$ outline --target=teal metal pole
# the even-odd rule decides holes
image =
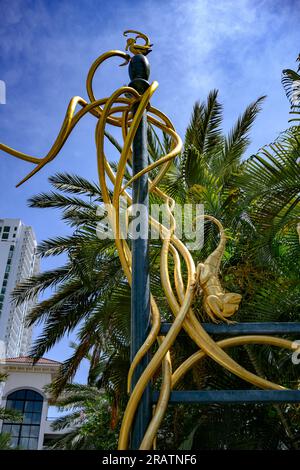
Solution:
[[[145,341],[150,329],[150,288],[149,265],[149,247],[148,232],[149,220],[148,175],[146,174],[133,182],[132,193],[133,204],[139,204],[142,209],[137,215],[140,221],[139,228],[139,236],[132,240],[132,280],[131,303],[131,362],[137,352]],[[150,383],[145,390],[136,413],[131,436],[131,449],[138,449],[151,418],[152,396]],[[136,174],[148,165],[147,134],[147,116],[145,110],[135,136],[133,143],[132,166],[132,174]],[[149,65],[148,61],[144,55],[139,54],[132,57],[129,66],[129,73],[131,80],[129,85],[135,89],[142,95],[149,86],[148,80],[149,76]],[[149,356],[147,353],[137,367],[133,376],[132,387],[136,384],[149,361]]]

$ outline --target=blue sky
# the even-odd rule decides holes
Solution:
[[[224,105],[225,130],[229,130],[237,117],[249,103],[262,95],[268,95],[262,111],[253,128],[249,155],[276,138],[279,132],[287,127],[289,107],[280,82],[282,68],[295,68],[295,61],[300,49],[299,15],[300,1],[194,0],[148,0],[54,1],[0,0],[1,23],[0,28],[0,80],[5,80],[7,91],[7,103],[0,106],[0,141],[25,152],[38,156],[46,154],[56,136],[70,98],[76,94],[86,98],[85,79],[90,65],[102,52],[112,49],[124,49],[125,43],[122,33],[127,29],[136,29],[147,33],[154,44],[152,53],[148,56],[151,63],[151,79],[160,83],[152,102],[171,118],[179,132],[183,137],[195,100],[204,99],[212,88],[220,89],[219,97]],[[61,220],[59,212],[27,208],[26,201],[30,196],[49,189],[47,177],[58,171],[76,172],[91,179],[96,180],[96,163],[94,147],[94,119],[87,117],[75,130],[59,156],[26,184],[16,190],[15,185],[29,171],[31,165],[0,153],[0,217],[20,217],[25,223],[33,226],[39,241],[45,238],[69,232]],[[107,96],[118,87],[128,82],[126,66],[119,69],[117,60],[112,66],[105,65],[95,82],[97,97]],[[64,360],[70,352],[67,338],[51,351],[47,357]],[[42,261],[42,268],[47,269],[58,264],[58,259]],[[79,375],[79,380],[85,376],[83,370]]]

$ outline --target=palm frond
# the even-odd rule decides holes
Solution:
[[[255,119],[260,111],[261,105],[266,96],[262,96],[253,103],[250,104],[239,118],[228,136],[224,139],[224,143],[222,152],[217,154],[217,158],[214,158],[212,162],[212,169],[218,174],[222,174],[223,179],[227,180],[237,168],[241,161],[241,159],[250,142],[249,136],[249,132]]]
[[[222,139],[220,125],[222,121],[222,105],[217,101],[218,94],[218,90],[212,90],[209,94],[206,102],[197,102],[194,106],[190,123],[187,129],[185,139],[185,144],[187,147],[194,146],[200,154],[209,154],[219,144]]]
[[[299,121],[300,118],[296,116],[300,114],[300,74],[296,71],[290,69],[286,69],[282,71],[282,82],[286,95],[290,102],[291,106],[291,114],[295,114],[295,118],[291,118],[291,121]]]
[[[101,191],[99,185],[89,181],[81,176],[77,175],[72,175],[68,173],[57,173],[49,178],[49,181],[57,190],[71,194],[85,195],[89,197],[98,197],[101,195]]]

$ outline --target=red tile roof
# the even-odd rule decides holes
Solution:
[[[34,359],[28,356],[20,356],[18,357],[11,358],[7,358],[6,357],[5,362],[14,363],[19,363],[32,364],[33,360]],[[46,358],[41,358],[37,360],[36,364],[39,365],[52,365],[57,364],[57,365],[61,364],[60,362]]]

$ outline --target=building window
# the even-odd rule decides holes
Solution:
[[[8,233],[3,233],[2,236],[2,240],[7,240],[9,235]]]
[[[13,447],[18,447],[22,449],[37,449],[43,403],[43,396],[32,390],[23,390],[19,390],[8,395],[5,408],[17,410],[24,415],[22,423],[17,423],[6,421],[4,421],[2,428],[2,433],[6,432],[11,435],[11,442]]]
[[[17,227],[14,227],[14,231],[18,230],[17,229]]]
[[[1,292],[1,294],[5,294],[6,290],[6,288],[4,287],[2,287]]]
[[[7,234],[10,230],[10,227],[8,226],[4,226],[3,232],[7,232]]]

